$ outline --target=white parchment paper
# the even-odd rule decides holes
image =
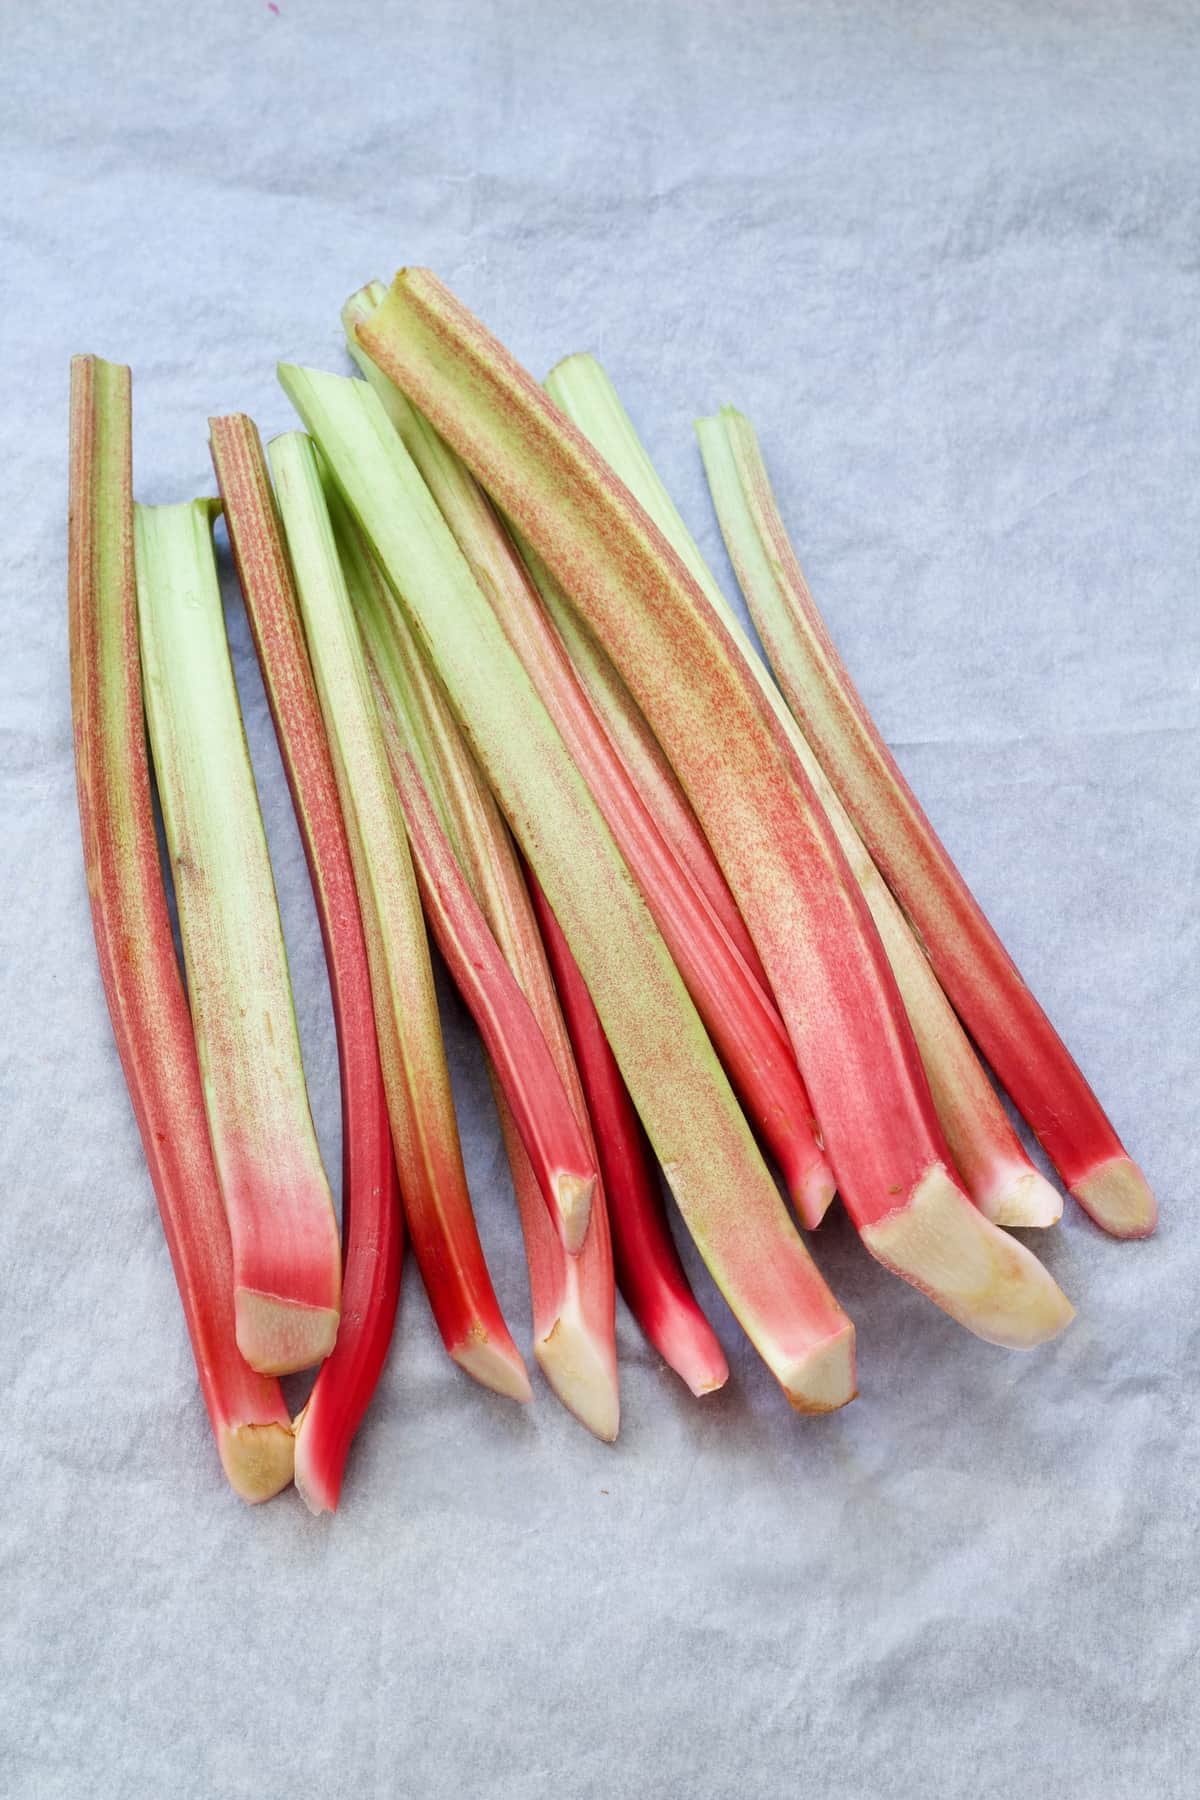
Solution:
[[[2,7],[0,242],[4,486],[0,1077],[4,1194],[0,1217],[0,1792],[14,1800],[317,1795],[623,1800],[627,1796],[1177,1800],[1196,1792],[1197,1588],[1197,958],[1200,16],[1193,4],[876,5],[644,0],[405,5],[349,0],[21,6]],[[333,1521],[310,1521],[293,1495],[250,1513],[229,1496],[216,1465],[94,961],[75,816],[65,637],[66,359],[85,349],[134,364],[136,488],[155,502],[211,491],[206,416],[242,407],[270,434],[295,423],[272,375],[278,355],[344,367],[336,311],[351,287],[408,261],[432,264],[537,372],[582,346],[601,354],[723,581],[728,579],[689,428],[696,413],[733,399],[754,418],[812,584],[860,683],[946,840],[1161,1194],[1162,1233],[1146,1246],[1115,1245],[1071,1209],[1045,1253],[1081,1313],[1063,1342],[1029,1358],[988,1349],[869,1262],[836,1219],[815,1248],[859,1328],[862,1398],[824,1423],[793,1418],[691,1257],[734,1369],[724,1394],[694,1403],[620,1315],[624,1426],[613,1450],[590,1441],[543,1387],[525,1412],[485,1395],[446,1362],[411,1267],[392,1358]],[[240,608],[230,586],[230,625],[284,910],[315,1111],[332,1169],[340,1166],[334,1043],[312,904]],[[464,1132],[485,1245],[513,1329],[529,1337],[522,1254],[479,1060],[450,1008]]]

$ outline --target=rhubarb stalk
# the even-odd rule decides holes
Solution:
[[[191,1008],[215,1159],[232,1238],[238,1344],[250,1365],[269,1374],[302,1369],[328,1355],[337,1334],[342,1260],[333,1205],[309,1109],[286,954],[267,848],[229,655],[211,533],[212,502],[198,501],[175,506],[135,507],[136,572],[145,705],[176,894]]]
[[[76,768],[84,858],[99,964],[119,1053],[153,1183],[203,1395],[223,1468],[234,1491],[251,1503],[272,1497],[293,1478],[293,1438],[279,1381],[252,1371],[237,1349],[230,1236],[210,1144],[192,1023],[177,964],[155,836],[142,700],[134,571],[130,371],[92,356],[72,360],[69,556],[69,637]]]
[[[718,1340],[694,1296],[672,1238],[642,1128],[585,983],[553,911],[533,874],[529,873],[530,891],[558,990],[596,1134],[605,1191],[609,1197],[615,1255],[621,1291],[648,1340],[698,1397],[721,1387],[728,1379],[728,1365]]]
[[[730,633],[780,721],[828,819],[871,911],[912,1025],[940,1123],[957,1167],[972,1198],[987,1217],[1004,1226],[1047,1226],[1061,1217],[1061,1196],[1033,1166],[907,922],[825,774],[707,565],[660,479],[611,381],[593,357],[582,353],[561,361],[546,379],[547,390],[590,441],[658,526]],[[640,715],[616,673],[559,596],[554,616],[583,664],[591,691],[600,680],[599,701],[609,721],[612,710]],[[549,577],[542,596],[553,604]]]
[[[269,456],[348,837],[366,942],[377,1033],[398,1172],[410,1237],[434,1315],[449,1355],[480,1383],[519,1401],[531,1397],[526,1372],[500,1311],[485,1263],[468,1194],[426,938],[405,830],[379,727],[369,674],[337,554],[314,449],[304,434],[290,433],[271,442]]]
[[[373,1014],[366,946],[336,780],[302,630],[298,602],[259,435],[251,419],[237,415],[210,420],[211,451],[233,554],[304,848],[325,948],[337,1038],[342,1101],[342,1221],[344,1248],[342,1315],[337,1339],[296,1422],[296,1487],[312,1511],[336,1510],[349,1448],[383,1370],[397,1309],[403,1248],[402,1214]]]
[[[906,1014],[864,900],[800,763],[730,636],[662,535],[585,439],[483,326],[428,271],[402,271],[381,307],[356,330],[368,353],[449,442],[544,561],[615,661],[685,787],[762,959],[819,1120],[840,1192],[867,1248],[979,1335],[1018,1348],[1055,1336],[1073,1316],[1069,1304],[1037,1258],[974,1209],[953,1170]],[[584,954],[572,943],[619,1059],[619,1043]],[[531,856],[561,923],[567,926],[554,886]]]
[[[747,604],[786,698],[876,862],[916,927],[947,995],[1076,1199],[1098,1224],[1117,1236],[1136,1237],[1152,1233],[1157,1216],[1153,1196],[1062,1041],[1019,973],[927,819],[846,672],[804,579],[774,498],[753,428],[742,415],[727,407],[717,419],[702,421],[697,429],[718,515]]]
[[[451,974],[476,1023],[548,1205],[570,1254],[577,1254],[585,1237],[596,1180],[596,1167],[548,1047],[525,996],[503,956],[460,868],[394,718],[382,722],[387,743],[389,722],[396,737],[390,761],[405,820],[425,915]]]
[[[854,1392],[853,1327],[829,1292],[790,1222],[673,962],[585,785],[378,398],[365,383],[282,365],[280,379],[320,446],[389,583],[422,637],[452,705],[565,932],[592,994],[617,1059],[690,1230],[736,1315],[795,1405],[823,1412],[846,1402]]]
[[[805,1224],[818,1224],[833,1196],[834,1179],[815,1139],[812,1110],[781,1020],[705,899],[660,832],[582,686],[503,527],[469,471],[376,369],[375,390],[440,508],[472,570],[590,788],[668,946],[717,1049],[779,1167]]]
[[[584,1138],[589,1159],[596,1166],[597,1156],[583,1095],[537,926],[508,831],[443,695],[400,610],[395,607],[359,530],[335,495],[331,507],[342,564],[376,685],[381,726],[394,734],[393,765],[405,754],[416,764],[457,861],[535,1017]],[[595,1436],[611,1442],[620,1424],[615,1340],[613,1262],[605,1193],[597,1181],[579,1254],[567,1256],[503,1090],[493,1070],[492,1079],[526,1250],[532,1304],[535,1357],[556,1395]]]

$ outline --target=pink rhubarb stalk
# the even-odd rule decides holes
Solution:
[[[718,515],[748,605],[785,696],[877,863],[917,929],[947,995],[1076,1199],[1099,1224],[1116,1236],[1141,1237],[1154,1230],[1157,1206],[1141,1172],[1129,1157],[1078,1067],[1024,981],[934,831],[850,680],[807,587],[775,501],[753,428],[743,416],[728,407],[698,428]]]
[[[1035,1169],[906,920],[765,667],[713,577],[659,477],[611,381],[593,357],[581,353],[563,360],[547,378],[546,389],[591,442],[643,507],[678,554],[734,640],[771,705],[811,783],[866,900],[900,990],[930,1086],[936,1110],[956,1166],[977,1206],[994,1222],[1008,1226],[1047,1226],[1062,1216],[1059,1192]],[[560,597],[554,614],[562,629],[569,620],[575,654],[583,654],[590,687],[596,658],[606,661]],[[609,705],[624,685],[609,663],[603,689]],[[626,691],[625,709],[637,710]]]
[[[352,520],[339,504],[333,511],[342,564],[375,679],[381,725],[396,732],[396,753],[413,757],[458,862],[549,1047],[593,1164],[597,1156],[579,1079],[538,930],[510,836],[439,686]],[[576,1255],[567,1256],[504,1093],[492,1070],[492,1081],[525,1244],[532,1306],[535,1358],[559,1400],[597,1437],[612,1442],[619,1426],[619,1394],[615,1340],[613,1259],[604,1189],[597,1181],[583,1241]]]
[[[474,1018],[547,1203],[562,1232],[567,1253],[577,1254],[586,1234],[597,1171],[550,1052],[528,1002],[505,959],[460,868],[393,717],[391,765],[400,797],[426,917],[451,975]],[[388,720],[381,720],[388,742]]]
[[[369,354],[459,454],[542,559],[609,652],[679,774],[759,951],[817,1113],[840,1192],[864,1242],[875,1256],[983,1338],[1029,1348],[1060,1331],[1073,1315],[1070,1305],[1036,1257],[974,1209],[953,1170],[904,1008],[864,900],[802,767],[730,636],[661,534],[585,439],[483,326],[428,271],[399,274],[383,304],[357,331]],[[578,945],[572,944],[615,1048],[613,1028]],[[565,928],[552,883],[542,879]]]
[[[671,851],[580,682],[516,552],[486,498],[466,468],[394,389],[380,396],[516,652],[581,772],[638,884],[710,1034],[756,1126],[778,1164],[804,1223],[817,1225],[833,1197],[834,1181],[814,1135],[813,1113],[776,1008],[741,959],[703,895]]]
[[[346,828],[366,939],[376,1027],[400,1185],[410,1238],[438,1327],[450,1357],[482,1384],[519,1401],[531,1397],[525,1368],[501,1314],[486,1267],[468,1194],[425,932],[404,826],[380,731],[367,665],[338,559],[313,446],[301,433],[274,439],[268,451]]]
[[[585,785],[382,405],[366,383],[283,365],[280,380],[316,438],[395,595],[400,596],[504,811],[562,925],[600,1013],[605,1031],[690,1231],[738,1319],[797,1407],[822,1412],[844,1404],[854,1393],[853,1327],[829,1292],[787,1214],[673,962]]]
[[[210,1144],[192,1023],[176,960],[154,826],[142,702],[134,569],[130,371],[95,357],[79,355],[72,360],[69,558],[69,635],[76,768],[84,857],[99,964],[119,1053],[155,1191],[203,1394],[223,1468],[234,1491],[249,1502],[266,1500],[293,1477],[293,1438],[279,1381],[252,1371],[236,1348],[232,1246]]]
[[[312,1511],[336,1510],[349,1448],[381,1375],[392,1334],[398,1301],[403,1247],[402,1214],[373,1014],[366,946],[334,771],[300,620],[299,608],[260,438],[251,419],[238,415],[210,420],[210,446],[233,554],[305,851],[326,953],[338,1046],[342,1108],[343,1307],[338,1337],[295,1424],[297,1489]]]
[[[135,506],[135,550],[144,697],[154,764],[174,879],[190,1002],[215,1160],[232,1236],[238,1343],[248,1362],[265,1373],[282,1373],[304,1368],[328,1355],[336,1336],[340,1304],[341,1254],[335,1214],[309,1108],[287,960],[272,874],[227,643],[211,533],[212,502],[199,501],[177,506]]]
[[[728,1379],[728,1365],[717,1338],[693,1294],[673,1240],[643,1132],[590,995],[559,924],[534,875],[530,874],[530,890],[562,1005],[596,1134],[605,1191],[608,1195],[618,1278],[623,1296],[650,1343],[698,1397],[721,1387]]]

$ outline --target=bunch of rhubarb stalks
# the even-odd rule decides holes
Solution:
[[[1156,1207],[1143,1177],[936,837],[843,668],[789,543],[750,422],[729,407],[697,428],[717,515],[770,672],[711,576],[602,368],[587,354],[567,358],[540,387],[434,276],[415,268],[354,294],[342,317],[363,380],[284,364],[278,374],[305,427],[263,447],[244,415],[210,421],[218,499],[147,508],[132,501],[130,370],[84,355],[72,365],[70,646],[79,805],[100,966],[221,1461],[236,1493],[253,1502],[294,1483],[313,1510],[336,1508],[348,1451],[387,1357],[407,1237],[448,1355],[478,1382],[518,1402],[531,1398],[527,1370],[493,1293],[467,1188],[435,993],[430,936],[477,1023],[487,1055],[527,1254],[535,1356],[554,1394],[600,1439],[617,1435],[614,1279],[648,1341],[697,1396],[722,1386],[728,1366],[675,1251],[655,1164],[729,1308],[797,1411],[825,1414],[855,1397],[855,1331],[807,1247],[836,1193],[871,1255],[982,1339],[1028,1349],[1061,1332],[1073,1309],[1041,1261],[1005,1228],[1054,1225],[1061,1196],[1031,1162],[978,1056],[982,1053],[1076,1201],[1116,1237],[1149,1234]],[[344,1148],[341,1237],[310,1114],[275,890],[226,639],[211,529],[223,513],[308,860],[327,958],[339,1046]],[[177,905],[186,989],[174,945],[153,814],[153,769]],[[320,1364],[308,1403],[291,1419],[278,1377]]]

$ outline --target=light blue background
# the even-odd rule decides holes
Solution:
[[[1200,309],[1200,16],[1195,5],[625,4],[234,4],[65,4],[4,7],[0,82],[3,593],[0,1329],[0,1791],[16,1800],[255,1796],[904,1800],[1182,1800],[1196,1785],[1198,1358],[1196,1191]],[[698,1273],[735,1369],[725,1394],[693,1403],[621,1316],[624,1426],[615,1450],[589,1441],[543,1387],[524,1414],[482,1393],[446,1363],[411,1268],[393,1357],[333,1521],[311,1521],[292,1495],[248,1513],[224,1489],[212,1451],[94,962],[75,818],[65,643],[66,359],[86,349],[134,364],[136,487],[153,502],[211,491],[206,416],[243,407],[270,433],[295,423],[272,375],[279,355],[343,367],[337,308],[349,289],[406,261],[432,264],[538,373],[576,347],[600,353],[722,579],[727,578],[689,429],[696,413],[733,399],[755,420],[810,579],[850,665],[945,838],[1162,1196],[1162,1234],[1144,1247],[1107,1242],[1072,1209],[1046,1253],[1081,1314],[1062,1344],[1025,1359],[978,1344],[868,1261],[836,1220],[815,1248],[859,1328],[862,1398],[828,1422],[793,1419]],[[339,1166],[334,1049],[311,901],[239,606],[230,619],[289,936],[316,1114],[332,1167]],[[452,1013],[463,1118],[481,1224],[507,1316],[528,1340],[523,1263],[480,1070]]]

